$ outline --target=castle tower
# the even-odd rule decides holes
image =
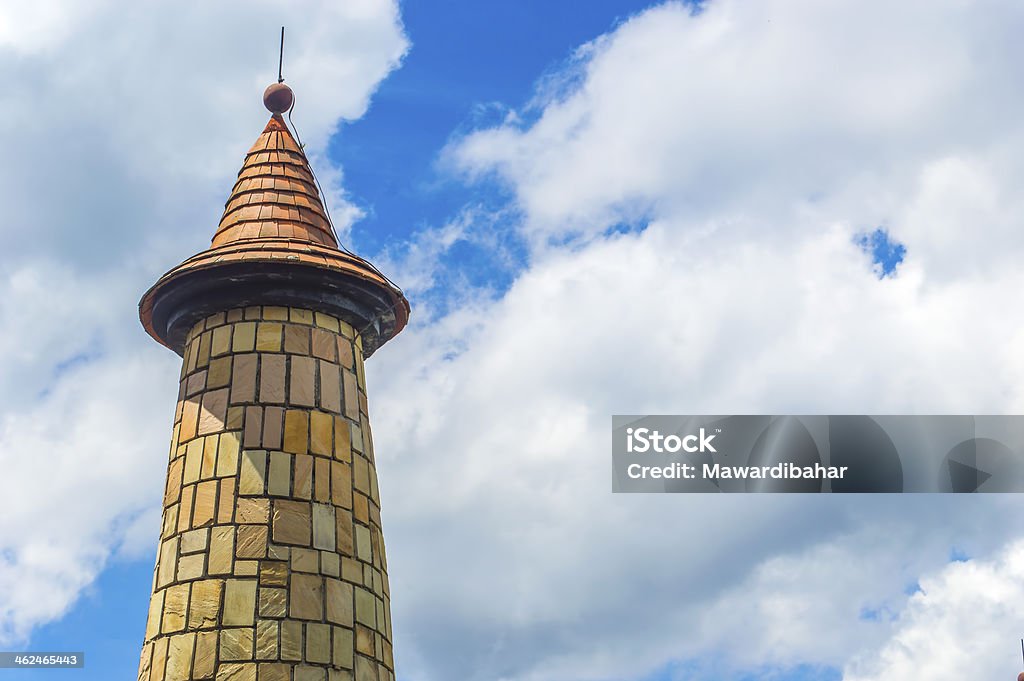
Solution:
[[[263,95],[271,120],[246,156],[210,248],[186,260],[159,279],[140,301],[140,318],[148,334],[183,358],[163,506],[163,521],[139,674],[140,681],[394,681],[389,596],[377,484],[362,361],[404,328],[410,309],[400,290],[364,260],[339,249],[306,158],[280,115],[291,107],[292,93],[284,84],[274,84]]]

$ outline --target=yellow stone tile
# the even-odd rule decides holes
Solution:
[[[193,630],[198,629],[209,629],[217,626],[223,586],[223,580],[212,579],[198,581],[193,584],[188,617],[188,628]]]
[[[340,326],[341,334],[347,338],[351,339],[355,337],[355,332],[352,326],[345,322],[340,320]]]
[[[204,570],[205,556],[204,552],[180,557],[178,563],[177,580],[184,581],[197,579],[202,576]]]
[[[226,325],[214,329],[213,332],[211,347],[211,355],[215,357],[226,354],[230,351],[232,326]]]
[[[286,586],[287,582],[288,570],[287,563],[282,561],[263,561],[260,566],[260,582],[261,586],[271,587],[276,586]]]
[[[164,498],[164,506],[166,507],[176,502],[180,499],[184,461],[183,457],[173,460],[169,466]]]
[[[334,507],[328,504],[314,503],[312,506],[313,548],[329,551],[335,551],[335,537],[336,527]]]
[[[291,550],[291,568],[293,572],[320,573],[318,560],[320,552],[312,549],[295,547]]]
[[[177,523],[179,504],[173,504],[165,510],[163,521],[163,528],[161,534],[161,539],[168,539],[177,532]]]
[[[233,519],[233,515],[234,505],[236,501],[235,492],[235,477],[220,480],[220,486],[218,502],[217,521],[218,524],[224,524],[231,523]]]
[[[216,502],[218,481],[214,480],[210,480],[201,483],[197,486],[195,496],[195,504],[191,526],[194,527],[203,527],[213,525],[216,509]]]
[[[340,557],[335,551],[321,551],[320,555],[321,571],[324,575],[336,577],[340,577]]]
[[[357,561],[353,558],[346,557],[342,557],[342,578],[347,581],[357,583],[362,582],[362,564]]]
[[[332,482],[331,486],[332,496],[332,503],[343,508],[351,509],[353,505],[352,488],[352,474],[350,466],[340,461],[333,461],[331,464],[331,470]]]
[[[379,677],[377,673],[376,664],[371,660],[365,657],[357,655],[355,658],[355,681],[376,681]]]
[[[204,445],[202,461],[200,473],[200,479],[206,480],[213,477],[215,468],[218,441],[219,437],[216,435],[211,435],[203,438]]]
[[[211,543],[209,555],[209,571],[210,575],[223,574],[231,574],[234,556],[235,528],[230,526],[215,526],[211,531]]]
[[[323,580],[319,575],[293,574],[291,580],[289,598],[289,617],[297,619],[320,621],[323,617]]]
[[[239,483],[239,495],[263,495],[265,486],[266,462],[266,452],[261,450],[247,450],[242,453]]]
[[[354,525],[351,512],[341,509],[337,509],[336,513],[337,551],[346,556],[355,556]]]
[[[197,367],[204,367],[208,365],[210,357],[211,343],[210,344],[212,333],[208,332],[200,336],[197,363]]]
[[[367,461],[360,454],[353,457],[352,471],[353,475],[353,484],[355,489],[363,493],[368,495],[370,490],[369,479],[369,469]]]
[[[333,316],[320,312],[315,312],[315,324],[316,326],[332,332],[336,334],[340,332],[339,320]]]
[[[233,333],[232,346],[232,352],[236,353],[245,352],[252,352],[255,348],[255,338],[256,324],[253,322],[243,322],[235,325]]]
[[[239,498],[237,501],[237,522],[241,524],[266,524],[269,520],[269,513],[270,503],[268,499],[262,498]]]
[[[292,681],[292,666],[284,663],[264,663],[262,661],[259,665],[259,681]]]
[[[334,627],[333,632],[333,666],[351,669],[354,663],[353,644],[353,634],[352,630],[339,627]]]
[[[355,615],[356,621],[372,628],[376,627],[376,600],[370,591],[360,587],[354,587]]]
[[[163,613],[163,603],[165,594],[165,590],[157,590],[152,596],[148,613],[145,639],[149,640],[153,639],[160,631],[160,626]]]
[[[244,319],[249,320],[259,320],[261,317],[261,308],[258,306],[249,306],[244,309]]]
[[[286,615],[287,603],[287,590],[283,588],[273,588],[261,587],[259,593],[259,613],[260,617],[273,618],[281,618]]]
[[[352,460],[350,427],[348,421],[340,417],[334,417],[334,424],[335,431],[334,440],[334,455],[336,459],[350,464]]]
[[[371,537],[369,528],[356,524],[355,529],[356,556],[359,560],[372,563],[372,548]]]
[[[234,575],[238,577],[256,577],[258,573],[259,561],[255,560],[237,560],[235,563]]]
[[[269,323],[265,322],[259,324],[257,329],[256,344],[256,350],[259,352],[280,352],[282,347],[283,331],[283,325],[278,323]]]
[[[284,452],[270,452],[270,467],[268,479],[268,494],[274,496],[290,496],[291,482],[291,455]]]
[[[186,449],[185,461],[183,475],[183,482],[186,484],[198,482],[200,476],[202,461],[202,457],[204,446],[204,438],[198,438],[189,443]]]
[[[224,387],[229,385],[231,377],[232,357],[221,357],[214,359],[210,362],[207,379],[207,387],[211,389]]]
[[[227,421],[225,426],[227,430],[240,430],[243,425],[245,409],[239,406],[237,407],[229,407]]]
[[[289,308],[290,314],[290,321],[294,323],[312,325],[313,323],[313,313],[309,310],[298,308]]]
[[[253,580],[228,579],[224,591],[224,605],[222,622],[224,626],[253,626],[255,619],[257,582]]]
[[[257,667],[255,663],[232,664],[222,664],[218,667],[216,681],[256,681],[256,671]]]
[[[322,409],[336,414],[341,412],[342,401],[341,388],[341,374],[338,365],[320,360],[320,396],[318,406]]]
[[[358,421],[359,417],[359,407],[356,378],[355,374],[347,370],[343,370],[342,375],[344,415],[352,421]]]
[[[278,623],[272,621],[260,620],[256,626],[256,648],[255,657],[259,660],[278,660]],[[265,676],[261,668],[261,681],[264,681]],[[287,676],[284,681],[288,681]]]
[[[193,674],[194,679],[210,679],[213,677],[216,659],[216,654],[218,633],[215,631],[206,631],[197,633]]]
[[[226,312],[226,322],[229,323],[239,322],[243,319],[244,311],[242,308],[234,308]]]
[[[169,587],[165,591],[163,616],[161,628],[161,633],[171,633],[184,630],[186,622],[185,618],[189,597],[190,584],[182,584]]]
[[[368,502],[368,498],[360,493],[354,491],[353,496],[353,514],[355,519],[365,524],[369,524]]]
[[[364,453],[362,430],[360,426],[356,424],[350,425],[351,445],[354,452]]]
[[[331,460],[320,457],[314,457],[314,500],[321,502],[330,502],[330,492]]]
[[[325,668],[318,666],[305,665],[295,666],[294,673],[294,681],[327,681]],[[373,681],[377,681],[375,678]]]
[[[374,631],[362,625],[356,625],[355,630],[355,647],[356,651],[372,657],[375,653],[374,642]]]
[[[352,585],[337,579],[326,578],[324,582],[325,588],[326,617],[327,621],[340,625],[351,627],[354,621],[353,604],[353,589]]]
[[[278,321],[288,321],[288,308],[271,306],[265,306],[263,309],[263,317],[265,320]]]
[[[315,663],[329,664],[331,661],[331,630],[330,625],[319,623],[311,623],[306,625],[306,660]]]
[[[246,660],[253,659],[254,630],[250,628],[233,628],[220,630],[220,659],[229,661]]]
[[[308,450],[308,412],[304,410],[297,410],[289,409],[286,413],[285,417],[284,438],[284,450],[290,452],[298,454],[306,454]]]
[[[238,467],[238,459],[240,447],[240,432],[228,431],[219,435],[216,472],[217,477],[222,477],[233,476],[237,473]]]
[[[260,559],[266,556],[268,536],[268,527],[260,525],[242,525],[237,528],[236,539],[236,556],[241,559]]]
[[[281,659],[286,660],[298,661],[302,659],[302,623],[297,621],[289,620],[283,620],[280,625],[281,633]]]
[[[313,453],[328,456],[332,456],[333,441],[334,419],[330,414],[318,411],[313,411],[310,415],[310,449]]]
[[[151,669],[151,679],[154,681],[159,681],[165,678],[166,662],[166,657],[169,640],[168,636],[155,640],[153,647],[153,655]]]

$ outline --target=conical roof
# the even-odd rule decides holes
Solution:
[[[333,314],[348,322],[363,335],[363,348],[366,356],[403,329],[407,321],[410,308],[401,290],[367,261],[339,248],[306,157],[276,108],[274,114],[244,160],[210,247],[165,273],[140,301],[140,319],[149,335],[181,355],[186,334],[193,324],[204,316],[235,307],[255,305],[281,305],[303,307]]]

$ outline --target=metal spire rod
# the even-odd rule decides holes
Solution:
[[[282,26],[281,31],[280,45],[279,68],[279,72],[278,83],[285,81],[282,74],[283,64],[283,52],[284,46],[285,28],[286,27]]]

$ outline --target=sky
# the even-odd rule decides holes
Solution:
[[[149,593],[179,359],[146,336],[137,321],[137,299],[161,273],[208,245],[245,152],[266,124],[260,94],[276,77],[278,27],[288,26],[284,75],[297,94],[293,115],[344,242],[403,286],[414,308],[409,327],[368,361],[367,374],[391,580],[396,662],[400,681],[602,681],[1011,679],[1022,669],[1024,538],[1017,495],[951,496],[612,495],[607,440],[613,414],[1021,413],[1024,409],[1024,269],[1024,99],[1020,76],[1024,6],[1008,0],[626,2],[325,1],[182,3],[0,1],[0,142],[7,153],[0,174],[0,650],[86,650],[87,667],[80,671],[0,672],[0,678],[128,679],[137,669]]]

